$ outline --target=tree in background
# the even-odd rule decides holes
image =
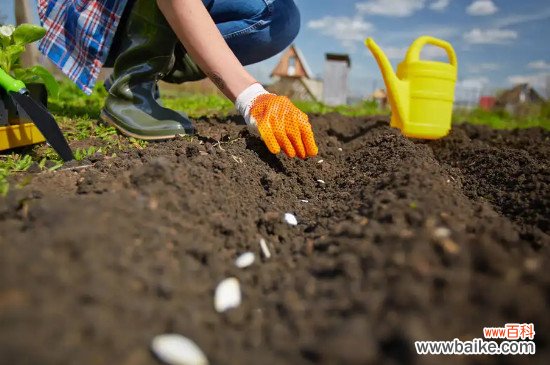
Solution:
[[[24,23],[33,23],[32,16],[31,7],[31,0],[15,0],[15,13],[16,25]],[[24,67],[29,67],[39,63],[39,55],[38,50],[36,44],[32,43],[34,44],[27,45],[27,49],[25,53],[21,56],[21,65]],[[32,2],[34,5],[34,0]]]

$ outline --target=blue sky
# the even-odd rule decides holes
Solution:
[[[544,0],[328,0],[295,0],[302,13],[302,29],[295,43],[301,49],[316,76],[322,77],[325,52],[349,53],[352,60],[352,69],[350,77],[350,89],[354,95],[363,96],[371,93],[373,88],[382,86],[381,76],[374,60],[362,42],[368,36],[372,36],[390,57],[394,66],[402,57],[409,44],[419,35],[426,34],[449,40],[454,45],[459,61],[459,87],[482,89],[485,93],[508,87],[517,82],[530,82],[543,92],[546,86],[546,75],[550,75],[550,43],[547,39],[550,32],[550,0]],[[277,62],[278,56],[248,68],[262,82],[269,82],[269,74]],[[0,0],[0,13],[8,14],[8,22],[13,22],[13,0]],[[427,49],[423,56],[443,60],[437,49]]]
[[[366,0],[362,1],[344,0],[295,0],[302,13],[302,29],[295,43],[302,50],[315,74],[322,75],[325,52],[339,52],[350,53],[352,60],[352,69],[350,81],[352,92],[357,95],[364,95],[371,92],[374,85],[382,86],[381,76],[373,58],[363,44],[364,37],[371,36],[391,56],[394,66],[403,56],[405,51],[413,40],[420,35],[425,34],[442,38],[452,43],[458,55],[460,87],[481,87],[485,93],[510,86],[514,83],[526,81],[534,83],[540,91],[545,88],[545,75],[550,75],[550,43],[547,38],[550,33],[550,0]],[[269,60],[253,68],[253,72],[262,76],[277,60]],[[425,52],[428,58],[440,58],[437,50],[432,49]]]

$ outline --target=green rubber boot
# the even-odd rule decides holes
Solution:
[[[206,76],[196,63],[191,58],[182,45],[178,43],[174,51],[175,61],[171,70],[162,80],[169,83],[178,84],[186,82],[198,81],[206,78]]]
[[[163,78],[173,67],[175,59],[174,52],[178,39],[153,0],[137,0],[133,3],[130,14],[126,22],[122,25],[125,36],[114,65],[113,80],[105,105],[101,115],[103,120],[113,125],[126,135],[141,139],[150,140],[168,139],[176,136],[194,133],[194,127],[186,115],[161,106],[155,98],[155,92],[158,80]]]

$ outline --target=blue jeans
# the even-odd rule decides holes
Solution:
[[[290,45],[297,35],[300,27],[300,14],[293,0],[202,0],[227,43],[242,64],[247,65],[259,62],[269,58],[280,52]],[[126,35],[123,27],[119,26],[107,60],[104,67],[112,67],[122,47],[123,39]],[[127,17],[132,7],[132,0],[130,0],[122,17],[123,19]],[[176,47],[176,57],[186,53],[181,44]]]
[[[296,37],[300,28],[300,14],[293,0],[202,0],[221,33],[229,46],[243,65],[247,65],[262,61],[275,55],[289,46]]]

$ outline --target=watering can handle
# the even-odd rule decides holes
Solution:
[[[428,36],[422,36],[415,40],[409,49],[406,56],[406,62],[412,62],[420,60],[420,53],[422,49],[425,45],[430,44],[441,48],[445,50],[448,56],[451,65],[455,67],[457,66],[457,59],[456,54],[452,46],[449,42],[436,38]]]

